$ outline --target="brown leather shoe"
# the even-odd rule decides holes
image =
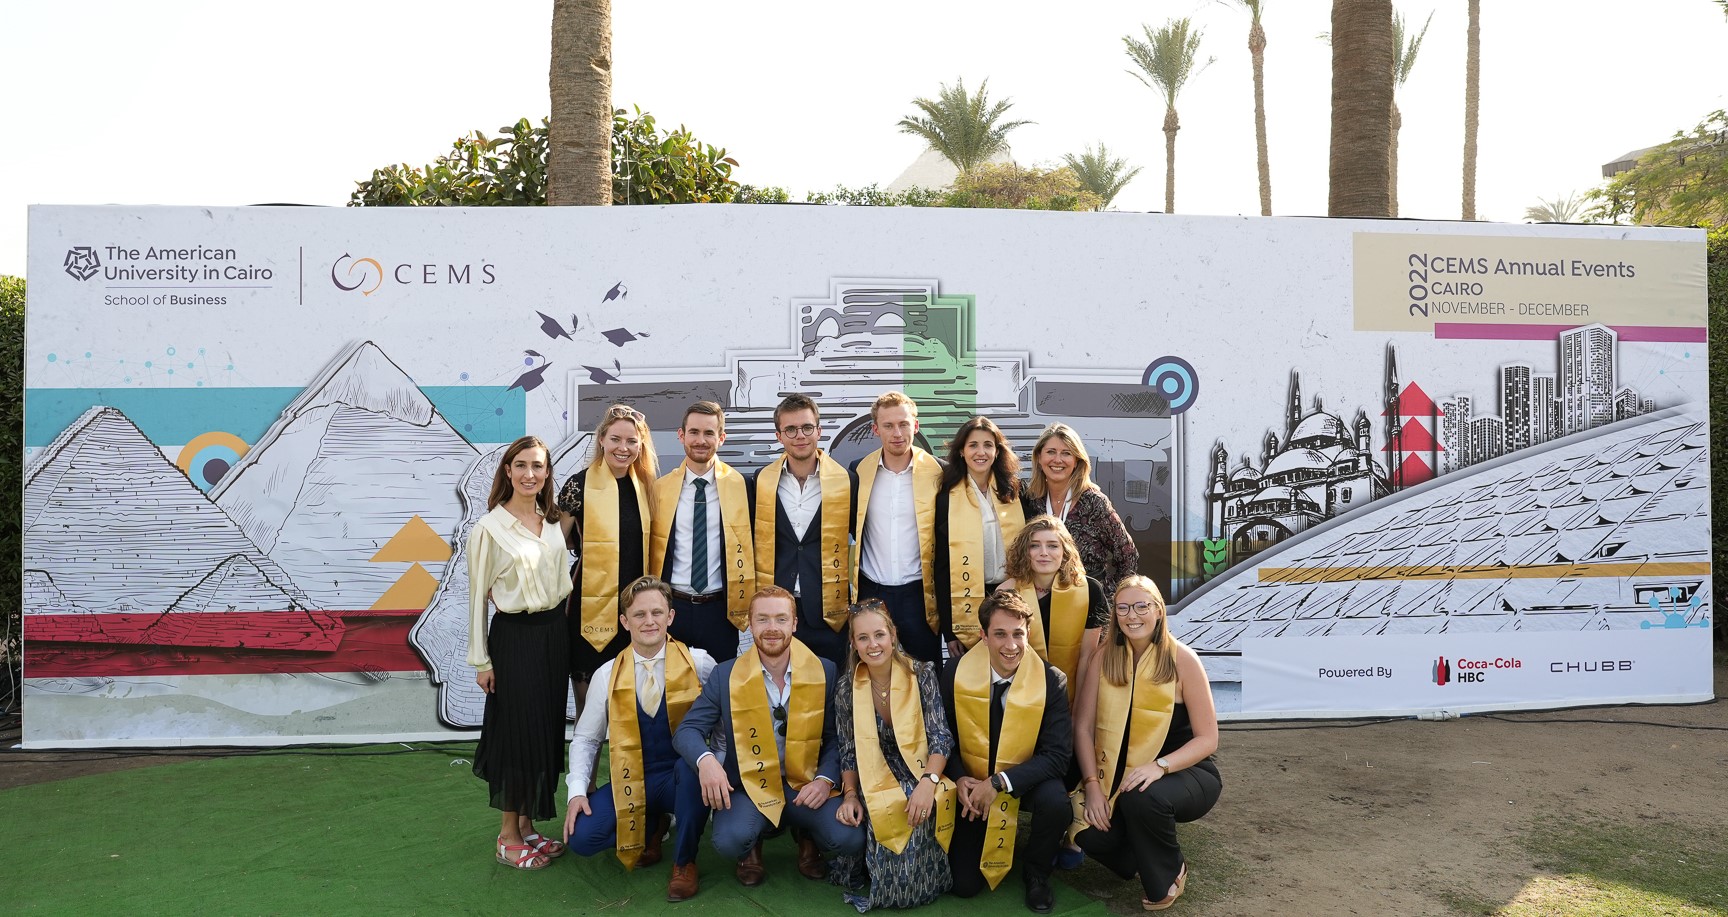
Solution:
[[[670,819],[666,816],[662,815],[653,825],[645,841],[643,851],[640,855],[637,864],[637,868],[653,866],[662,860],[663,856],[662,841],[670,826]]]
[[[679,902],[695,896],[699,890],[698,866],[693,862],[688,864],[679,865],[675,864],[672,868],[671,877],[668,885],[666,899],[670,902]]]
[[[825,880],[827,876],[827,865],[813,839],[805,837],[799,840],[798,859],[798,870],[805,878],[815,880]]]
[[[760,886],[765,878],[765,869],[762,857],[762,845],[759,841],[744,857],[738,860],[736,868],[736,875],[739,882],[746,887],[753,887]]]

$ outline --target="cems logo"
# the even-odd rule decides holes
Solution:
[[[332,263],[331,279],[334,286],[345,292],[359,291],[363,296],[369,296],[378,291],[387,280],[400,285],[479,285],[483,286],[495,283],[497,278],[496,266],[489,263],[399,263],[387,267],[373,257],[354,257],[351,253],[345,253]]]
[[[67,274],[77,280],[86,281],[95,276],[100,270],[100,262],[93,247],[87,246],[76,246],[67,251],[63,264],[64,269]]]
[[[1513,670],[1522,668],[1522,661],[1516,658],[1498,657],[1491,659],[1470,659],[1461,657],[1451,662],[1445,657],[1440,655],[1431,669],[1431,676],[1434,683],[1439,686],[1444,686],[1454,681],[1461,684],[1487,682],[1490,670]]]
[[[363,296],[369,296],[377,290],[382,283],[384,275],[383,268],[377,260],[368,257],[354,258],[349,253],[345,253],[334,262],[331,271],[331,278],[334,285],[345,292],[360,290]]]

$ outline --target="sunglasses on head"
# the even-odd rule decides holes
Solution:
[[[618,405],[610,407],[607,412],[607,419],[629,419],[640,422],[645,422],[645,416],[640,412],[630,407]]]

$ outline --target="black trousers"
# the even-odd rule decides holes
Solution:
[[[923,584],[921,580],[905,584],[890,586],[878,584],[860,572],[858,582],[858,597],[860,601],[871,598],[880,599],[888,609],[895,626],[901,647],[913,658],[942,665],[940,640],[927,622]]]
[[[726,600],[723,596],[714,600],[698,604],[676,597],[671,602],[674,618],[669,630],[670,636],[689,646],[702,648],[718,662],[736,658],[740,633],[728,617]]]
[[[838,672],[844,665],[847,646],[847,638],[845,628],[838,632],[831,629],[824,620],[813,624],[801,618],[797,623],[794,636],[816,655],[834,662]]]
[[[1172,773],[1144,789],[1119,794],[1107,833],[1088,827],[1077,834],[1076,843],[1088,854],[1125,880],[1139,874],[1147,900],[1158,901],[1166,897],[1184,864],[1176,833],[1176,823],[1195,821],[1209,811],[1221,795],[1221,778],[1204,764]]]
[[[1035,877],[1047,878],[1051,873],[1059,844],[1072,817],[1072,808],[1066,791],[1059,780],[1048,780],[1034,786],[1021,797],[1021,810],[1031,812],[1030,830],[1017,851],[1023,881]],[[957,815],[949,850],[950,867],[953,880],[952,893],[958,897],[971,898],[989,887],[979,867],[986,830],[986,820],[968,818],[962,813]]]

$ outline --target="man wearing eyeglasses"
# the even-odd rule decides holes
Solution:
[[[841,666],[846,652],[845,628],[850,589],[849,539],[853,508],[854,477],[820,448],[820,409],[811,398],[797,393],[787,396],[774,411],[776,435],[784,454],[751,478],[756,572],[758,584],[772,583],[790,591],[797,601],[796,638],[819,656]]]
[[[743,476],[716,456],[726,437],[723,408],[713,401],[699,401],[687,408],[677,434],[686,454],[683,463],[654,482],[649,569],[672,586],[674,616],[671,636],[691,646],[703,648],[717,660],[729,660],[737,654],[740,633],[748,628],[748,604],[757,587],[747,485]]]
[[[873,429],[883,446],[855,463],[858,496],[855,502],[857,544],[855,576],[857,599],[878,598],[888,607],[903,649],[915,659],[941,664],[941,652],[933,577],[927,576],[934,564],[934,507],[941,476],[940,462],[916,445],[918,405],[901,391],[889,391],[878,397],[872,406]]]
[[[763,883],[762,838],[790,824],[800,834],[799,869],[805,875],[817,879],[826,873],[824,861],[841,854],[862,855],[864,842],[863,828],[844,825],[835,817],[842,801],[834,790],[841,766],[831,703],[836,667],[794,639],[795,599],[783,588],[770,585],[759,590],[751,603],[750,624],[753,643],[735,659],[718,664],[674,735],[674,745],[681,757],[697,771],[704,803],[713,810],[711,842],[719,854],[736,860],[738,882],[749,888]]]

